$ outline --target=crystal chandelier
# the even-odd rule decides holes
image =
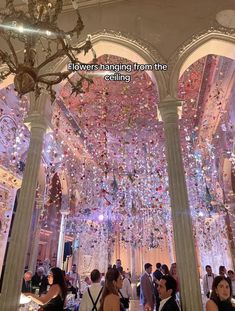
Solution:
[[[83,92],[84,83],[89,86],[92,80],[78,72],[76,80],[70,78],[71,70],[67,70],[60,72],[54,72],[53,69],[58,63],[67,58],[70,63],[79,63],[77,55],[84,51],[84,55],[90,51],[93,53],[93,61],[95,62],[96,56],[91,44],[90,37],[82,44],[76,47],[71,44],[74,36],[78,38],[84,27],[78,9],[75,10],[77,15],[77,20],[73,29],[69,31],[65,31],[60,29],[57,24],[58,15],[61,13],[63,6],[63,0],[24,0],[27,4],[27,12],[22,6],[22,10],[17,10],[14,4],[14,0],[6,0],[6,8],[0,14],[0,36],[6,44],[5,50],[0,49],[0,64],[7,64],[6,69],[0,73],[0,79],[3,80],[10,74],[14,74],[14,82],[15,88],[20,96],[32,91],[39,95],[43,87],[49,91],[52,100],[55,100],[55,92],[52,87],[57,84],[66,79],[70,82],[73,92],[77,94]]]

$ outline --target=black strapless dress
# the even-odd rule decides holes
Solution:
[[[46,305],[41,306],[41,309],[44,311],[63,311],[64,307],[64,300],[62,299],[60,295],[57,296],[49,301]]]
[[[227,301],[220,301],[217,306],[218,306],[219,311],[235,311],[235,306],[234,308],[229,300],[225,300]]]

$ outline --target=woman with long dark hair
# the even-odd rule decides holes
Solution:
[[[170,275],[170,272],[168,266],[165,264],[164,263],[161,267],[161,268],[163,275]]]
[[[123,280],[121,275],[119,271],[116,269],[110,268],[106,274],[105,279],[105,283],[102,296],[101,298],[99,311],[116,311],[125,310],[120,303],[120,298],[118,293],[119,291],[122,287]]]
[[[41,305],[41,309],[39,310],[46,311],[63,311],[64,307],[65,297],[66,299],[67,289],[63,273],[61,269],[57,267],[55,267],[50,270],[48,277],[48,282],[50,286],[48,293],[40,297],[31,293],[25,294],[29,297],[35,302],[40,305]]]
[[[212,286],[212,293],[210,298],[211,299],[207,301],[206,306],[206,311],[235,311],[235,306],[232,302],[231,300],[232,292],[232,288],[230,279],[223,276],[217,276],[216,278],[215,276]]]

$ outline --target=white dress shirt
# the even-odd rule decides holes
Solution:
[[[122,294],[124,298],[130,298],[132,294],[132,291],[130,281],[126,278],[124,278],[123,283],[123,285],[121,289],[120,290],[120,291]]]
[[[161,311],[164,305],[171,297],[172,296],[169,297],[164,299],[160,301],[159,311]]]
[[[209,277],[207,273],[203,278],[203,289],[204,295],[208,295],[207,294],[212,288],[212,284],[214,279],[216,275],[212,273]]]
[[[81,302],[79,307],[79,311],[91,311],[93,308],[93,304],[87,290],[83,293],[83,294]],[[92,285],[88,288],[90,289],[90,293],[94,301],[95,302],[99,294],[102,287],[100,284],[101,283],[92,283]],[[96,305],[97,311],[99,308],[100,304],[100,298],[99,300]],[[101,299],[102,294],[101,293],[100,297]]]

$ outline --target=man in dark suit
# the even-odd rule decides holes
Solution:
[[[156,306],[156,311],[160,310],[159,309],[160,303],[160,299],[158,291],[158,283],[163,275],[160,269],[161,269],[161,263],[157,263],[156,265],[156,269],[154,273],[153,274],[154,279],[153,277],[153,279],[155,287]]]
[[[40,289],[39,290],[39,296],[46,293],[47,292],[48,280],[46,276],[44,274],[44,269],[41,265],[40,267],[38,267],[36,272],[34,276],[32,278],[32,287]]]
[[[168,275],[163,275],[159,282],[158,289],[159,295],[161,299],[159,310],[160,311],[180,311],[178,306],[175,300],[176,288],[177,286],[176,281],[172,276]]]
[[[152,311],[154,308],[154,290],[152,278],[151,274],[152,272],[152,266],[150,263],[146,263],[144,267],[145,269],[145,273],[141,276],[140,285],[140,296],[144,309],[147,304],[150,310]]]
[[[24,276],[22,284],[22,293],[25,293],[32,292],[32,286],[31,282],[32,278],[32,272],[30,271],[26,271],[24,274]]]

